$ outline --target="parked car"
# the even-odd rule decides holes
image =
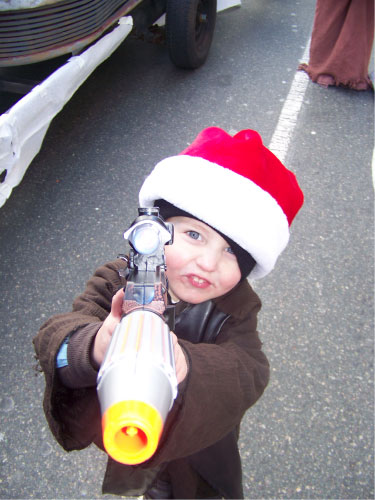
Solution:
[[[213,36],[216,18],[217,0],[0,0],[0,91],[12,100],[0,116],[0,207],[6,202],[15,186],[20,183],[28,167],[40,149],[50,123],[86,79],[124,40],[133,29],[141,33],[147,30],[165,15],[166,42],[172,62],[180,68],[196,69],[206,61]],[[15,94],[21,94],[23,98],[15,99]],[[6,105],[8,99],[2,99]]]

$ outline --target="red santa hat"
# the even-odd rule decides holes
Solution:
[[[162,199],[208,224],[235,242],[255,259],[256,263],[249,278],[257,279],[262,278],[272,270],[278,257],[285,248],[289,239],[289,226],[303,203],[303,194],[297,182],[295,175],[284,166],[271,151],[265,147],[259,134],[252,130],[243,130],[232,137],[220,128],[210,127],[202,131],[190,146],[179,155],[166,158],[158,163],[146,179],[139,193],[139,202],[141,207],[150,207],[154,205],[155,200]]]

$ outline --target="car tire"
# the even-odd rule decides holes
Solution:
[[[168,49],[171,60],[178,67],[186,69],[195,69],[201,66],[205,61],[208,55],[213,37],[216,19],[217,0],[167,0],[166,19],[166,36]]]

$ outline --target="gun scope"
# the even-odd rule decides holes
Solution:
[[[173,241],[173,225],[165,222],[159,215],[159,210],[156,206],[151,208],[138,208],[139,215],[132,224],[130,228],[124,233],[124,238],[128,240],[133,249],[139,254],[144,255],[154,255],[167,244],[171,244]]]

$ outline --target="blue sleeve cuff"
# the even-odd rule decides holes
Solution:
[[[56,366],[57,368],[61,368],[65,366],[68,366],[67,353],[68,345],[69,341],[69,337],[67,337],[62,344],[57,355],[56,362]]]

